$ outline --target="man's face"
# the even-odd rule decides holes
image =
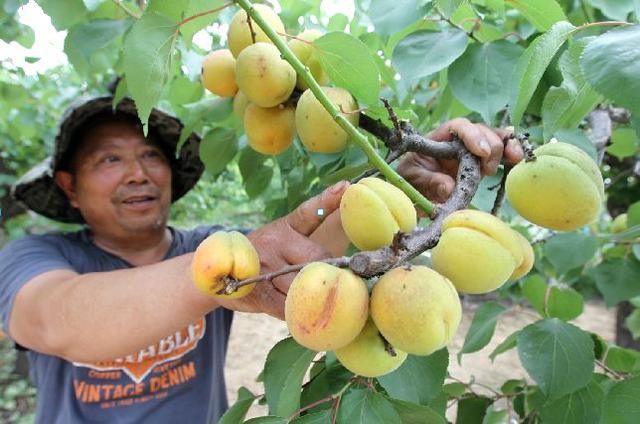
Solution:
[[[59,170],[57,177],[59,183],[69,198],[72,206],[79,208],[87,223],[93,230],[105,234],[121,236],[128,233],[163,229],[167,222],[171,199],[171,169],[167,159],[159,148],[149,143],[134,125],[126,122],[108,122],[99,125],[89,131],[81,142],[81,146],[76,153],[72,174]]]

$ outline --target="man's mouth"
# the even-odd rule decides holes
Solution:
[[[156,198],[155,196],[131,196],[133,197],[129,197],[124,200],[123,199],[123,203],[128,204],[138,204],[148,202],[150,202],[157,199]]]

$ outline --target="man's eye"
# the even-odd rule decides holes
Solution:
[[[120,160],[119,159],[117,156],[113,155],[107,155],[101,159],[101,162],[106,163],[114,163]]]
[[[161,158],[162,156],[159,151],[153,150],[149,150],[144,153],[144,156],[150,158]]]

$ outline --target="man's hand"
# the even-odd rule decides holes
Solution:
[[[523,150],[515,140],[509,140],[505,150],[502,140],[509,132],[503,129],[492,129],[483,124],[474,124],[464,118],[457,118],[445,123],[437,129],[426,135],[430,139],[437,141],[450,141],[452,132],[457,134],[461,140],[472,153],[481,158],[481,171],[483,175],[491,175],[495,174],[503,156],[509,163],[518,163],[523,157]],[[445,202],[454,189],[459,163],[455,160],[439,160],[411,152],[403,156],[398,166],[398,173],[410,183],[419,191],[433,201],[440,202]]]
[[[295,210],[288,215],[264,226],[248,234],[249,239],[259,253],[262,274],[277,271],[286,266],[325,259],[333,256],[324,246],[311,240],[309,236],[323,223],[324,219],[338,209],[342,195],[349,185],[347,181],[343,181],[330,187],[320,194],[304,202]],[[244,298],[219,302],[224,306],[234,310],[256,312],[263,312],[284,320],[284,303],[289,286],[296,274],[290,272],[271,281],[258,282],[252,292]]]

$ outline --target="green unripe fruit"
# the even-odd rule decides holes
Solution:
[[[372,318],[381,333],[392,346],[410,354],[421,355],[428,355],[442,348],[454,337],[460,322],[462,311],[458,294],[450,281],[435,271],[425,266],[397,267],[383,275],[373,288],[370,305]]]
[[[506,195],[513,208],[523,217],[533,223],[545,228],[563,231],[573,231],[595,220],[599,215],[604,198],[604,186],[602,176],[596,163],[583,151],[577,147],[567,143],[557,142],[545,144],[534,151],[536,160],[527,162],[521,162],[512,169],[507,178],[506,185]]]
[[[248,46],[253,44],[251,31],[252,28],[255,35],[255,42],[261,42],[272,43],[262,29],[252,20],[251,25],[251,29],[248,22],[246,11],[241,8],[233,17],[230,23],[228,33],[228,40],[229,48],[233,55],[236,59],[242,51]],[[285,33],[284,25],[279,17],[272,8],[262,4],[254,4],[253,7],[264,20],[278,33]]]
[[[622,232],[626,230],[628,226],[627,221],[628,221],[628,217],[627,213],[624,213],[619,215],[614,219],[613,219],[610,225],[610,231],[613,233],[617,233]]]
[[[361,332],[356,339],[344,347],[335,351],[336,357],[344,367],[355,374],[366,377],[378,377],[390,373],[399,367],[405,360],[407,356],[405,352],[395,349],[387,350],[383,339],[373,321],[370,318]]]
[[[256,43],[244,49],[237,59],[236,68],[236,78],[238,86],[251,102],[261,107],[266,108],[277,106],[287,100],[295,88],[296,74],[290,64],[281,58],[278,50],[274,45],[265,43]]]
[[[372,177],[367,177],[348,187],[341,199],[340,212],[342,226],[350,241],[360,250],[374,250],[391,244],[394,236],[398,231],[409,233],[417,226],[417,214],[410,199],[404,192],[391,184],[380,179]]]
[[[308,88],[299,99],[296,109],[296,126],[300,140],[307,150],[319,153],[336,153],[346,149],[348,135],[324,108]],[[359,113],[347,113],[357,110],[357,105],[354,98],[346,90],[339,88],[321,87],[330,100],[355,127],[359,120]]]

